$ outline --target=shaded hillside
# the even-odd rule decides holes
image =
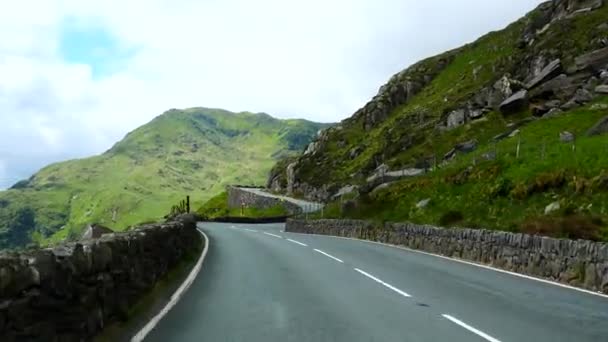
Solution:
[[[272,171],[267,185],[275,190],[332,203],[330,213],[334,216],[360,217],[390,220],[528,231],[561,236],[572,236],[567,230],[574,225],[586,237],[597,239],[608,237],[605,229],[608,216],[608,171],[606,121],[599,121],[608,115],[608,7],[600,0],[554,0],[542,4],[523,18],[500,31],[489,33],[473,43],[422,61],[393,76],[366,105],[340,124],[327,130],[298,157],[281,160]],[[595,125],[594,135],[587,133]]]
[[[32,238],[38,241],[46,239],[57,240],[79,232],[86,223],[96,222],[120,229],[143,221],[156,220],[168,213],[171,206],[189,194],[198,204],[223,191],[226,184],[262,184],[275,159],[299,152],[307,145],[324,125],[301,120],[278,120],[266,114],[236,113],[215,109],[193,108],[185,110],[170,110],[130,133],[108,151],[98,156],[54,164],[44,168],[29,179],[18,183],[11,190],[0,192],[0,248],[28,244]]]

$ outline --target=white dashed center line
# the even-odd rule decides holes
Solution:
[[[401,295],[405,297],[411,297],[410,295],[403,291],[379,279],[368,273],[357,268],[354,268],[354,270],[367,277],[394,291]]]
[[[278,235],[273,234],[266,232],[264,232],[265,235],[273,236],[274,237],[283,239],[282,238],[282,237]]]
[[[298,241],[290,239],[287,239],[287,241],[297,244],[301,246],[307,247],[308,245]]]
[[[257,230],[249,229],[245,228],[244,230],[251,232],[259,232]]]
[[[317,249],[314,249],[314,251],[326,256],[332,259],[341,263],[345,263],[340,259],[335,257],[327,253]]]
[[[501,342],[501,341],[467,324],[449,315],[443,314],[442,316],[447,319],[460,326],[466,329],[491,342]]]

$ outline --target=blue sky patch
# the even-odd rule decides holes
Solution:
[[[92,71],[92,76],[96,79],[108,76],[122,69],[130,57],[134,55],[136,49],[124,47],[118,39],[102,26],[98,25],[92,25],[74,20],[66,20],[61,26],[59,51],[64,60],[70,63],[86,64],[90,66]]]

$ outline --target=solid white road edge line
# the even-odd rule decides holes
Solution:
[[[200,230],[196,230],[202,235],[205,240],[205,246],[202,253],[197,262],[186,279],[184,281],[171,297],[169,301],[158,314],[153,317],[144,327],[131,338],[131,342],[141,342],[154,328],[160,321],[178,302],[183,295],[188,289],[190,287],[200,271],[203,263],[208,251],[210,241],[206,234]]]
[[[452,316],[445,314],[441,315],[447,319],[460,326],[470,331],[487,340],[491,342],[501,342],[501,341],[465,323],[457,319]]]
[[[402,246],[395,245],[374,241],[346,237],[318,234],[312,234],[288,232],[290,234],[309,235],[314,236],[327,237],[375,244],[387,247],[395,248],[411,252],[423,254],[461,263],[485,269],[535,281],[568,289],[605,298],[608,299],[608,295],[600,292],[596,292],[560,283],[549,280],[518,273],[505,270],[486,265],[480,264],[473,262],[423,251],[417,250]]]
[[[318,249],[314,249],[314,251],[326,256],[332,259],[341,263],[344,263],[344,261],[329,254]]]
[[[282,238],[281,236],[273,234],[266,232],[263,233],[266,235],[272,236],[278,238]]]
[[[368,273],[357,268],[354,268],[354,270],[371,279],[392,290],[396,292],[405,297],[410,297],[412,296],[399,289],[379,279]]]
[[[298,241],[290,239],[287,239],[287,241],[297,244],[301,246],[307,247],[308,245]]]

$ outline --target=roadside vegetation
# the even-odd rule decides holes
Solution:
[[[507,128],[498,115],[492,118],[493,123],[483,122],[460,127],[450,134],[458,135],[479,130],[484,133],[475,135],[479,141],[479,148],[472,153],[458,156],[454,161],[425,175],[396,182],[386,189],[382,189],[359,198],[353,203],[348,196],[329,204],[325,212],[326,217],[366,218],[382,221],[408,221],[425,224],[506,230],[516,232],[537,233],[550,236],[587,239],[608,241],[608,139],[605,135],[587,136],[586,132],[599,120],[607,115],[608,111],[598,104],[608,104],[608,98],[550,119],[541,119],[521,128],[519,134],[496,143],[490,138]],[[569,131],[576,137],[573,143],[560,142],[560,132]],[[483,156],[490,154],[497,156],[494,160],[486,160]],[[428,204],[422,206],[417,204],[428,199]],[[548,208],[552,203],[554,210],[549,212]]]

